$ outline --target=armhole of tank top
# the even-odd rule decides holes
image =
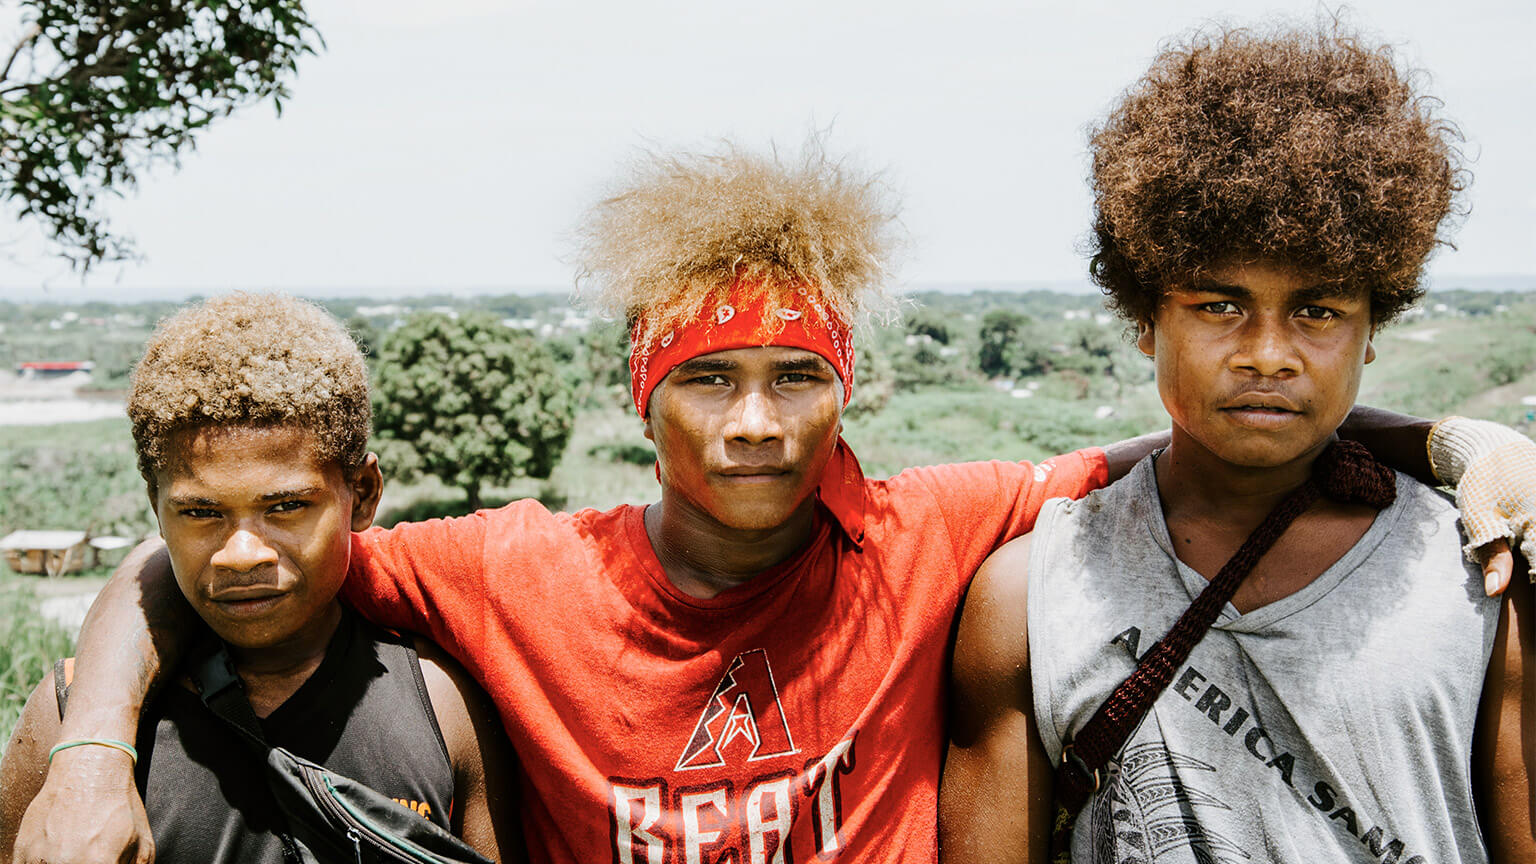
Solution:
[[[425,682],[420,663],[420,659],[412,637],[405,635],[399,644],[405,652],[421,704],[446,764],[450,767],[450,773],[453,773],[453,762],[450,754]],[[453,797],[456,798],[457,789],[455,788]]]
[[[72,682],[73,664],[71,658],[61,658],[54,663],[53,672],[57,708],[60,721],[63,721],[70,687]]]
[[[1051,686],[1053,679],[1052,651],[1034,650],[1056,636],[1055,624],[1047,618],[1044,609],[1035,603],[1037,586],[1042,589],[1038,596],[1044,598],[1050,593],[1046,585],[1054,530],[1066,503],[1052,498],[1044,504],[1032,534],[1027,579],[1027,626],[1031,675],[1031,688],[1036,729],[1051,760],[1060,758],[1062,742],[1057,721],[1055,695]]]

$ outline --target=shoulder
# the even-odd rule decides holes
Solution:
[[[429,703],[442,733],[450,761],[456,773],[480,772],[486,734],[500,734],[500,722],[491,700],[465,669],[441,648],[431,641],[415,637],[414,642]]]
[[[1005,544],[988,557],[978,570],[964,599],[954,655],[954,673],[957,679],[970,678],[978,681],[998,678],[1013,679],[1028,666],[1028,608],[1029,562],[1033,541],[1033,534],[1021,536]]]
[[[457,764],[462,754],[463,737],[472,730],[471,715],[477,703],[483,700],[482,691],[463,667],[434,642],[415,637],[413,641],[428,699],[449,750],[450,759]]]
[[[27,806],[41,789],[48,770],[48,751],[58,739],[61,725],[54,674],[50,671],[36,686],[27,701],[0,759],[0,860],[5,860]]]

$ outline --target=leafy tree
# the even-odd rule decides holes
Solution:
[[[503,326],[494,316],[473,312],[457,319],[441,314],[416,314],[382,339],[375,369],[374,414],[379,447],[389,473],[408,477],[426,473],[465,490],[470,508],[479,509],[481,486],[506,483],[517,477],[547,478],[560,459],[572,431],[575,405],[569,384],[562,378],[550,353],[529,334]]]
[[[21,217],[40,221],[62,254],[81,270],[101,261],[131,256],[131,242],[111,232],[97,206],[100,195],[132,188],[141,170],[160,160],[176,161],[203,128],[244,106],[271,97],[279,111],[299,58],[322,44],[300,0],[20,0],[24,32],[16,45],[0,54],[0,195]]]
[[[998,309],[988,312],[984,317],[979,330],[980,346],[978,352],[978,365],[983,374],[992,377],[1007,375],[1013,371],[1013,352],[1015,343],[1032,319],[1025,315],[1008,309]]]
[[[935,310],[927,308],[923,308],[910,315],[906,323],[906,332],[913,335],[927,336],[935,342],[945,345],[950,343],[951,336],[948,324],[943,316]]]

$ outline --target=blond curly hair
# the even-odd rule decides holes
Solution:
[[[141,473],[153,489],[156,472],[166,469],[170,438],[179,431],[211,426],[263,426],[293,423],[314,432],[320,458],[350,471],[364,462],[371,420],[367,370],[361,352],[344,327],[329,313],[313,303],[277,294],[236,293],[189,306],[160,322],[132,374],[128,410]]]
[[[1132,320],[1150,320],[1163,293],[1235,258],[1278,260],[1329,282],[1361,284],[1370,291],[1374,321],[1387,322],[1422,296],[1421,270],[1432,249],[1447,242],[1459,195],[1470,180],[1462,165],[1459,131],[1439,113],[1439,103],[1419,93],[1419,75],[1399,65],[1391,47],[1371,44],[1335,20],[1302,27],[1278,24],[1266,30],[1225,29],[1199,32],[1166,46],[1093,134],[1094,250],[1091,273],[1118,312]]]
[[[645,322],[637,338],[642,348],[697,314],[698,310],[739,283],[773,300],[808,287],[818,291],[828,312],[851,326],[865,313],[891,308],[887,287],[894,256],[904,242],[895,197],[879,175],[862,172],[828,156],[820,138],[812,138],[796,158],[748,152],[729,142],[708,153],[645,153],[633,163],[613,194],[591,208],[578,229],[578,294],[609,316]]]

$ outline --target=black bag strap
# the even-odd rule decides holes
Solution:
[[[399,807],[396,803],[367,785],[319,766],[267,741],[223,641],[214,640],[192,656],[188,673],[202,701],[214,714],[239,733],[263,763],[262,773],[279,811],[287,822],[287,832],[280,833],[291,860],[299,862],[334,861],[377,861],[428,862],[435,864],[492,864],[469,845],[433,823]]]
[[[243,739],[264,753],[272,748],[262,732],[259,720],[252,709],[243,684],[223,642],[215,640],[210,646],[204,649],[190,667],[189,676],[204,704],[239,733]]]

